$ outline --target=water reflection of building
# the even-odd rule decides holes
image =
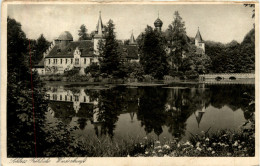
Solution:
[[[166,111],[172,110],[173,111],[181,111],[181,107],[186,105],[187,103],[187,99],[182,95],[184,94],[180,91],[184,89],[182,88],[174,87],[176,88],[170,89],[168,100],[168,102],[166,102]]]
[[[59,101],[66,102],[72,104],[73,104],[73,108],[76,114],[78,113],[80,109],[83,104],[90,104],[94,106],[97,106],[98,102],[98,99],[94,99],[90,98],[90,96],[86,94],[83,88],[79,89],[69,90],[64,89],[64,87],[57,87],[59,88],[50,87],[46,93],[47,93],[47,96],[50,101]]]
[[[130,122],[134,122],[134,118],[138,109],[139,99],[134,92],[130,91],[134,94],[128,94],[128,97],[126,97],[120,92],[118,95],[114,94],[114,91],[101,90],[92,90],[81,88],[68,88],[61,86],[57,87],[47,87],[47,91],[46,93],[49,100],[49,111],[53,117],[58,118],[65,124],[69,124],[73,117],[77,117],[80,129],[84,129],[86,124],[86,120],[89,119],[94,128],[94,130],[97,136],[105,135],[109,133],[113,135],[111,127],[116,123],[117,117],[121,114],[130,114]]]

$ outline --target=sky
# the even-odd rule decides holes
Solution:
[[[134,4],[123,5],[115,4],[83,4],[79,5],[71,4],[55,4],[51,5],[41,4],[27,4],[13,5],[8,4],[8,16],[21,23],[22,29],[30,39],[37,39],[42,33],[50,42],[56,38],[64,31],[69,31],[72,35],[75,41],[78,39],[78,32],[79,28],[82,24],[86,25],[89,33],[95,29],[99,16],[99,12],[101,10],[102,20],[105,25],[111,18],[115,24],[117,39],[129,39],[133,30],[135,38],[149,25],[154,27],[154,21],[159,17],[163,22],[162,30],[166,30],[173,20],[175,11],[179,11],[179,13],[185,23],[187,35],[194,38],[199,27],[203,40],[208,40],[225,43],[231,42],[233,40],[241,42],[246,34],[253,28],[254,20],[251,18],[252,14],[252,8],[245,7],[241,4],[220,4],[216,5],[188,4],[171,4],[173,5],[151,4],[140,5]]]

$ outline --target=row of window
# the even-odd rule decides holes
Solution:
[[[78,65],[79,64],[79,60],[77,57],[75,60],[75,65]],[[53,64],[58,64],[58,59],[53,59]],[[69,59],[65,59],[65,64],[68,64],[69,63]],[[73,62],[73,58],[70,59],[70,64],[74,63]],[[84,58],[84,64],[86,64],[87,60],[88,59]],[[93,58],[90,58],[90,63],[93,63]],[[48,64],[51,64],[51,59],[48,59]],[[60,64],[62,64],[63,63],[63,59],[60,59]]]
[[[65,101],[69,101],[68,100],[72,101],[72,97],[71,95],[69,100],[68,98],[65,94]],[[58,96],[57,98],[57,94],[53,94],[53,100],[57,100]],[[79,101],[79,96],[75,96],[75,101]],[[60,96],[60,100],[62,100],[63,99],[61,94]],[[84,95],[84,102],[86,102],[86,98]]]

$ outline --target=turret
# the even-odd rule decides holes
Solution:
[[[161,32],[161,28],[163,24],[164,23],[160,20],[159,15],[159,11],[158,13],[158,18],[155,20],[154,25],[157,31]]]
[[[133,34],[133,30],[132,29],[132,33],[130,38],[129,45],[136,45],[136,42]]]
[[[197,33],[195,37],[195,46],[197,46],[197,47],[202,49],[205,54],[205,44],[201,36],[199,29],[199,26],[198,29]]]
[[[94,38],[94,53],[98,55],[99,54],[98,51],[98,44],[100,40],[102,40],[104,33],[105,30],[102,22],[101,15],[101,10],[99,13],[99,19],[97,24],[95,33]]]

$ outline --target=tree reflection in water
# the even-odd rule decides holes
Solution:
[[[74,90],[71,94],[68,87],[65,94],[79,95],[79,106],[77,107],[73,104],[75,97],[73,97],[72,101],[52,101],[50,105],[49,105],[55,113],[55,117],[60,119],[66,124],[70,123],[72,117],[78,117],[77,122],[81,130],[84,130],[88,120],[92,123],[95,132],[98,137],[108,135],[113,138],[117,123],[121,114],[128,113],[131,117],[130,124],[135,120],[142,122],[140,127],[144,127],[146,134],[154,133],[159,137],[163,132],[163,128],[166,127],[171,135],[180,141],[185,134],[187,124],[187,119],[194,114],[197,119],[198,125],[203,118],[204,114],[207,114],[207,107],[212,106],[218,109],[228,106],[230,108],[234,111],[241,109],[244,113],[245,119],[249,119],[252,115],[254,111],[254,108],[248,108],[249,102],[244,93],[251,96],[255,96],[254,85],[195,85],[197,84],[178,87],[176,85],[171,88],[169,87],[150,87],[128,88],[124,86],[120,86],[109,89],[93,90],[88,89]],[[53,93],[57,93],[62,90],[51,91]],[[71,100],[68,95],[67,100]],[[74,111],[76,107],[78,110]]]

